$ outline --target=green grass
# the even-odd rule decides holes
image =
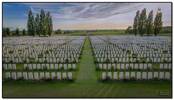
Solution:
[[[79,35],[84,36],[88,35],[86,34],[95,35],[128,35],[126,34],[125,34],[125,30],[118,29],[120,30],[96,30],[91,32],[89,31],[81,30],[75,31],[71,31],[65,34],[58,34],[60,35],[64,35],[77,36],[81,36]]]
[[[79,69],[77,73],[77,79],[73,82],[64,82],[58,81],[42,82],[22,81],[9,81],[3,82],[3,97],[171,97],[171,91],[172,87],[171,86],[171,82],[167,81],[140,81],[142,82],[134,81],[124,82],[120,81],[110,82],[102,82],[98,81],[97,76],[97,71],[95,70],[95,66],[91,48],[90,47],[90,43],[88,38],[87,38],[84,45],[84,48],[80,62],[78,65]],[[166,96],[160,96],[160,92],[164,92],[168,95]]]
[[[24,68],[24,64],[16,64],[16,69],[19,70],[23,70]]]

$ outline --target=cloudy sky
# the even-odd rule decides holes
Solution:
[[[171,3],[3,3],[3,27],[9,27],[12,29],[19,28],[21,29],[26,28],[27,24],[27,16],[29,9],[31,9],[35,15],[40,12],[41,9],[43,9],[50,12],[52,16],[53,20],[53,29],[63,29],[67,30],[86,29],[124,29],[133,24],[133,20],[136,12],[138,10],[142,10],[143,8],[147,8],[147,12],[150,12],[150,10],[153,10],[154,14],[155,15],[158,8],[161,8],[161,10],[163,14],[163,20],[164,26],[172,25],[171,24]]]

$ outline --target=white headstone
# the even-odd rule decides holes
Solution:
[[[68,64],[68,69],[71,69],[71,64]]]
[[[153,73],[152,72],[148,72],[148,78],[149,80],[153,78]]]
[[[54,64],[50,64],[50,69],[53,70],[54,70]]]
[[[150,62],[148,65],[149,70],[150,69],[152,69],[152,64]]]
[[[153,74],[153,78],[154,78],[158,79],[159,77],[158,76],[158,72],[154,72]]]
[[[37,69],[36,68],[36,64],[33,64],[33,70]]]
[[[108,70],[111,70],[111,64],[108,64]]]
[[[119,72],[119,80],[125,79],[124,78],[124,72]]]
[[[139,64],[139,69],[142,70],[143,68],[143,64]]]
[[[113,78],[114,80],[118,80],[118,73],[116,72],[114,72]]]
[[[146,70],[148,65],[146,64],[144,64],[144,70]]]
[[[28,72],[28,79],[33,80],[33,72]]]
[[[72,64],[72,68],[75,69],[76,69],[76,64]]]
[[[46,79],[50,79],[50,72],[45,72],[45,77]]]
[[[55,79],[56,75],[56,73],[55,72],[51,72],[51,79]]]
[[[103,64],[103,69],[106,70],[107,70],[107,64]]]
[[[160,64],[160,69],[164,69],[163,64]]]
[[[11,78],[11,76],[10,72],[5,72],[5,79],[7,79]]]
[[[165,72],[165,79],[170,80],[171,79],[170,72]]]
[[[134,69],[138,69],[138,64],[134,64]]]
[[[164,72],[159,72],[159,79],[164,79]]]
[[[8,69],[7,64],[3,64],[3,69],[6,70]]]
[[[72,80],[72,72],[68,72],[67,75],[69,80]]]
[[[102,80],[105,80],[106,78],[106,72],[102,72]]]
[[[57,79],[60,80],[61,80],[61,72],[57,72]]]
[[[134,79],[136,78],[136,73],[131,71],[131,78],[135,78]]]
[[[131,63],[130,66],[131,69],[134,69],[134,64]]]
[[[37,69],[40,70],[41,68],[41,64],[37,64]]]
[[[121,64],[121,65],[120,69],[124,70],[124,64]]]
[[[46,64],[47,71],[48,70],[50,69],[50,65],[48,64]]]
[[[120,64],[117,64],[116,68],[118,69],[116,70],[120,70]]]
[[[147,72],[142,72],[142,79],[145,80],[147,79]]]
[[[62,74],[62,79],[67,79],[67,74],[68,73],[64,72]]]
[[[11,75],[13,80],[16,80],[17,79],[16,72],[12,72]]]
[[[44,72],[40,72],[39,75],[39,79],[45,79],[45,75]]]
[[[23,76],[24,80],[28,80],[28,73],[27,72],[23,72]]]
[[[55,64],[55,70],[58,70],[58,64]]]
[[[112,79],[112,72],[108,72],[107,75],[108,78],[111,79]]]
[[[168,69],[168,64],[164,64],[164,69]]]
[[[171,69],[172,68],[172,64],[170,63],[169,62],[168,68]]]
[[[126,64],[125,69],[128,70],[129,66],[129,64]]]
[[[99,69],[102,69],[102,64],[100,62],[99,67]]]
[[[125,72],[125,79],[130,79],[130,77],[129,72]]]
[[[17,79],[23,78],[22,77],[22,72],[17,72]]]
[[[34,72],[34,78],[35,80],[39,80],[39,73],[38,72]]]
[[[141,72],[137,72],[136,75],[136,79],[139,80],[141,79]]]

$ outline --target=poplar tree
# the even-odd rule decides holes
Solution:
[[[19,35],[19,30],[20,29],[16,28],[15,33],[15,35],[19,36],[20,34]]]
[[[26,35],[26,32],[24,28],[22,31],[23,36],[24,35]]]
[[[149,12],[151,13],[149,13],[146,25],[148,26],[146,26],[147,28],[147,35],[149,35],[153,33],[153,11],[153,10]]]
[[[143,36],[146,32],[147,28],[146,30],[146,18],[147,20],[146,12],[146,8],[144,8],[141,13],[140,15],[139,22],[138,28],[139,27],[138,29],[141,36]]]
[[[50,22],[49,21],[50,14],[51,13],[47,12],[45,21],[46,29],[46,34],[50,36],[51,34],[49,32],[49,26]]]
[[[45,21],[46,23],[45,13],[43,9],[41,9],[40,18],[40,34],[42,35],[46,35],[46,28]]]
[[[35,21],[35,25],[36,29],[35,30],[36,34],[40,36],[40,28],[41,30],[40,25],[40,19],[39,14],[36,14]]]
[[[161,9],[158,9],[154,22],[154,34],[155,36],[160,33],[160,30],[161,32],[163,22],[162,21],[162,14]]]
[[[53,28],[52,22],[52,18],[50,14],[49,13],[48,21],[49,19],[48,23],[49,22],[48,28],[48,32],[51,36]]]
[[[134,19],[133,30],[133,31],[136,36],[139,32],[138,28],[139,16],[139,9],[136,13],[136,15]]]
[[[28,16],[27,27],[28,31],[28,35],[34,35],[34,17],[31,10],[29,10]]]

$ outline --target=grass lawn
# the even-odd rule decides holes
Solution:
[[[135,81],[123,82],[119,81],[111,82],[99,82],[97,78],[97,73],[95,69],[94,59],[92,55],[92,51],[90,45],[89,39],[87,38],[84,45],[84,48],[80,62],[78,65],[79,68],[77,74],[76,80],[73,82],[62,82],[58,81],[42,82],[22,81],[11,81],[3,82],[3,97],[171,97],[171,91],[172,87],[171,86],[171,82],[167,81],[140,81],[142,82]],[[162,93],[161,95],[159,94]]]
[[[63,35],[78,36],[81,35],[83,36],[86,36],[87,34],[87,33],[91,35],[127,35],[129,34],[125,34],[125,30],[118,29],[120,30],[101,30],[91,31],[93,32],[88,31],[88,32],[84,30],[75,31],[71,31],[65,34],[59,34],[60,36]]]

